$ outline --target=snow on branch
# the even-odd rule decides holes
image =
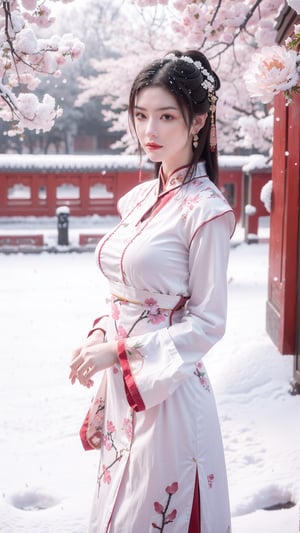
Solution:
[[[277,18],[287,3],[283,0],[246,0],[240,3],[233,0],[130,0],[120,12],[119,20],[114,20],[113,45],[110,58],[91,60],[90,64],[95,72],[90,77],[78,79],[82,91],[75,105],[81,105],[94,97],[100,97],[102,104],[108,107],[103,111],[104,119],[111,122],[113,131],[126,132],[117,147],[130,145],[126,124],[126,111],[130,84],[138,70],[147,62],[162,56],[174,48],[186,49],[195,48],[204,52],[221,79],[217,115],[219,149],[225,153],[232,153],[239,148],[269,153],[272,142],[273,128],[273,109],[270,104],[276,91],[284,91],[289,99],[298,91],[300,31],[296,25],[294,34],[284,47],[275,45],[277,33],[275,26]],[[299,0],[288,0],[290,7],[300,11]],[[135,24],[130,24],[134,18]]]
[[[45,93],[40,101],[34,92],[40,83],[42,75],[49,75],[55,77],[59,77],[61,73],[61,68],[68,58],[75,59],[80,58],[85,45],[71,34],[53,35],[48,38],[39,38],[36,33],[38,28],[46,28],[52,25],[55,20],[46,1],[32,0],[12,0],[3,2],[0,6],[0,26],[2,33],[0,44],[0,95],[2,103],[0,111],[0,118],[10,124],[8,134],[12,136],[23,132],[25,128],[37,131],[49,131],[52,127],[55,120],[62,112],[51,95]],[[63,4],[73,0],[62,0]]]

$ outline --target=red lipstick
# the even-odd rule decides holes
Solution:
[[[149,150],[157,150],[161,148],[162,148],[162,146],[155,143],[149,142],[151,143],[147,143],[146,146]]]

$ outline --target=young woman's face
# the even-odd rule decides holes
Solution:
[[[134,115],[134,119],[136,132],[140,143],[143,149],[151,161],[156,162],[162,162],[164,173],[168,175],[179,167],[189,164],[192,158],[192,144],[193,128],[188,129],[174,96],[165,89],[160,87],[151,87],[142,89],[138,94],[135,102]]]

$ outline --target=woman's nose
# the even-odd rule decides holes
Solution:
[[[148,137],[152,138],[157,137],[157,126],[154,120],[149,119],[146,126],[146,133]]]

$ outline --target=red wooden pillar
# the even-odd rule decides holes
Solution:
[[[3,174],[0,176],[0,216],[4,216],[1,213],[6,208],[7,202],[7,179],[6,174]]]
[[[33,209],[37,209],[39,204],[39,176],[36,174],[32,174],[31,179],[31,201],[32,207]]]
[[[267,312],[267,330],[282,354],[294,354],[294,369],[293,392],[300,393],[300,246],[299,242],[300,234],[300,177],[299,173],[300,163],[300,95],[294,95],[293,103],[287,107],[283,95],[278,95],[275,100],[275,114],[273,160],[273,207],[271,215],[270,240],[270,261]],[[294,32],[294,24],[299,24],[300,17],[292,8],[285,4],[276,21],[277,43],[284,45],[284,40]]]
[[[56,213],[56,174],[52,172],[48,171],[46,179],[47,186],[46,184],[47,190],[47,206],[48,216],[54,216]]]
[[[84,173],[80,175],[80,182],[79,180],[80,186],[80,207],[82,211],[82,213],[86,213],[88,212],[90,199],[89,194],[89,179],[87,173]]]
[[[270,225],[269,279],[268,286],[267,319],[267,331],[282,354],[296,354],[297,346],[297,320],[297,293],[299,285],[298,272],[299,234],[299,208],[300,194],[299,190],[300,140],[300,96],[295,97],[293,104],[286,106],[285,97],[281,94],[275,97],[275,118],[273,156],[273,192]]]

